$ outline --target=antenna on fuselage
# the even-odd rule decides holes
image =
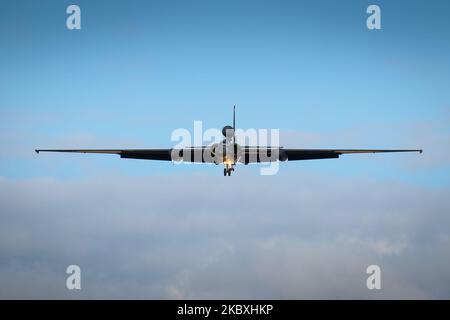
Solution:
[[[233,111],[233,129],[235,129],[235,106],[234,104]]]
[[[233,107],[233,143],[235,143],[235,135],[236,131],[235,120],[235,104]]]

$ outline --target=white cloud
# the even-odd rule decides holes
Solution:
[[[448,189],[426,189],[402,183],[377,182],[359,179],[343,180],[335,177],[303,174],[289,176],[281,174],[273,177],[247,176],[243,173],[230,179],[206,175],[190,174],[175,177],[157,176],[142,178],[118,177],[72,181],[59,181],[47,179],[21,180],[0,179],[0,285],[2,298],[195,298],[411,298],[424,297],[449,298],[450,256],[447,247],[450,230]],[[74,294],[64,289],[65,269],[70,264],[81,265],[83,276],[82,292]],[[365,286],[366,267],[371,264],[379,264],[383,272],[383,288],[380,292],[368,291]]]

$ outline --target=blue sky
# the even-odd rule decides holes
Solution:
[[[450,298],[449,212],[450,150],[450,3],[446,1],[202,1],[14,1],[0,1],[0,221],[0,297],[5,298],[312,298]],[[238,166],[233,178],[223,179],[221,167],[122,159],[109,155],[34,154],[35,148],[172,148],[171,132],[179,127],[193,130],[194,120],[201,120],[205,129],[231,124],[232,105],[237,104],[237,127],[280,129],[282,146],[297,148],[422,148],[424,154],[347,155],[339,159],[283,163],[277,176],[259,176],[259,166]],[[68,292],[64,286],[66,265],[79,263],[87,280],[81,293]],[[367,265],[379,264],[384,272],[383,292],[369,292],[364,288]],[[74,2],[81,7],[82,30],[66,30],[66,7]],[[381,6],[382,30],[368,31],[366,8],[370,3]]]
[[[67,1],[43,1],[38,5],[31,1],[2,1],[0,28],[1,53],[0,98],[2,149],[7,150],[12,144],[22,146],[22,154],[35,148],[56,147],[171,147],[170,134],[176,128],[193,128],[193,120],[202,120],[205,127],[219,128],[230,122],[232,104],[238,105],[238,124],[244,128],[277,128],[282,131],[337,135],[358,126],[367,128],[358,133],[368,139],[356,142],[343,137],[332,142],[309,143],[300,135],[288,144],[292,147],[391,147],[426,148],[404,128],[448,118],[450,73],[447,9],[450,5],[444,1],[378,1],[382,11],[382,31],[369,31],[366,27],[368,1],[348,1],[344,2],[258,1],[78,1],[82,11],[82,31],[68,31],[65,26]],[[405,173],[379,164],[381,155],[373,161],[362,157],[343,162],[288,164],[295,170],[330,170],[338,174],[372,172],[377,175],[403,176],[421,183],[442,185],[442,175],[448,178],[448,165],[425,172]],[[67,161],[76,157],[62,156],[55,162],[64,168],[58,172],[46,170],[33,155],[25,158],[6,151],[0,158],[3,175],[11,177],[42,176],[76,176],[83,173]],[[171,165],[133,161],[120,162],[102,156],[91,156],[93,163],[117,166],[125,174],[152,174],[153,170],[172,172]],[[396,136],[394,142],[390,136],[376,131],[379,126],[393,127],[388,134]],[[417,155],[398,156],[407,162]],[[448,137],[448,125],[443,133]]]

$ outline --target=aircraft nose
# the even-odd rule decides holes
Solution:
[[[224,127],[223,126],[222,132],[223,136],[227,138],[232,138],[234,135],[234,131],[233,127],[232,127],[228,125]]]

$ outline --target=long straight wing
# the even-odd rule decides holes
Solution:
[[[279,160],[284,161],[308,160],[319,159],[324,159],[339,158],[340,155],[345,154],[381,153],[398,152],[417,152],[422,153],[422,150],[418,149],[291,149],[264,147],[248,147],[244,149],[245,151],[245,157],[241,161],[245,163],[266,162]]]
[[[383,153],[406,152],[417,152],[422,153],[422,150],[395,149],[286,149],[282,151],[287,153],[287,160],[291,161],[298,160],[320,159],[333,158],[337,158],[343,154],[356,154],[379,153]]]
[[[171,155],[172,149],[45,149],[38,149],[34,151],[38,153],[43,152],[57,152],[80,153],[105,154],[114,154],[118,155],[122,158],[142,159],[151,160],[159,160],[168,161],[172,160]]]
[[[243,156],[239,161],[243,163],[254,163],[276,161],[278,160],[287,161],[338,158],[343,154],[381,153],[392,152],[422,152],[422,150],[388,149],[287,149],[276,147],[244,147],[243,152]],[[200,162],[198,163],[212,162],[211,158],[205,158],[205,147],[199,147],[195,148],[173,149],[37,149],[36,152],[57,152],[80,153],[107,154],[114,154],[118,155],[122,158],[169,161],[174,160],[182,160],[186,162]]]
[[[57,152],[74,153],[107,154],[113,154],[118,155],[122,158],[131,159],[155,160],[168,161],[172,161],[170,160],[178,161],[182,160],[186,162],[200,162],[198,163],[213,162],[209,159],[205,159],[204,154],[205,147],[188,147],[190,148],[178,149],[36,149],[36,153],[45,152]]]

